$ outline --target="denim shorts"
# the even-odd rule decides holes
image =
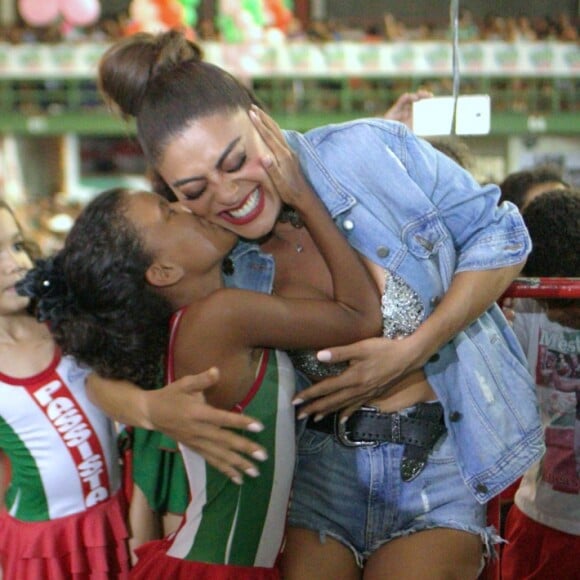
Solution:
[[[410,482],[403,481],[400,474],[400,464],[404,446],[400,444],[386,443],[374,446],[346,447],[336,440],[334,436],[306,428],[304,422],[299,428],[298,456],[288,525],[318,532],[322,543],[327,535],[347,546],[353,553],[359,566],[378,548],[390,540],[422,530],[437,528],[452,528],[480,535],[486,556],[493,552],[493,544],[501,541],[493,528],[486,526],[487,509],[477,501],[463,481],[457,466],[453,445],[447,432],[440,438],[431,452],[424,469]],[[406,415],[410,408],[400,412]]]

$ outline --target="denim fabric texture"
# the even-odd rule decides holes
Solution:
[[[332,436],[310,429],[305,429],[301,426],[298,442],[298,456],[288,525],[318,532],[321,543],[328,536],[336,539],[352,551],[358,564],[362,567],[366,559],[380,546],[396,538],[423,530],[442,527],[466,531],[480,536],[485,547],[485,555],[491,554],[499,538],[493,529],[486,526],[486,506],[478,502],[463,481],[456,462],[456,449],[447,434],[442,436],[431,453],[423,471],[411,482],[401,480],[400,469],[403,445],[388,443],[375,446],[351,448],[342,445]]]
[[[398,123],[376,119],[370,119],[323,127],[304,134],[285,132],[286,139],[299,158],[304,173],[353,247],[377,264],[399,275],[422,299],[426,317],[433,311],[456,273],[504,267],[522,262],[532,248],[521,214],[513,204],[507,203],[498,206],[499,190],[495,185],[480,186],[470,174]],[[543,455],[544,445],[534,385],[522,349],[498,306],[494,304],[489,310],[440,350],[425,367],[428,380],[445,409],[445,421],[462,478],[478,501],[484,503],[518,478]],[[272,258],[261,253],[256,245],[240,242],[231,255],[236,268],[229,284],[270,292],[274,271]]]

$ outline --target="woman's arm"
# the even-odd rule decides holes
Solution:
[[[377,168],[367,176],[371,183],[367,191],[376,192],[376,201],[392,211],[404,211],[408,199],[429,200],[441,225],[451,237],[456,251],[456,269],[445,298],[413,336],[401,340],[371,339],[357,344],[323,353],[321,357],[335,361],[350,359],[352,364],[341,377],[326,380],[301,393],[301,398],[308,400],[338,390],[335,394],[304,407],[303,412],[319,414],[345,407],[350,408],[384,393],[393,382],[413,369],[420,368],[438,349],[485,311],[501,294],[521,268],[530,249],[530,240],[520,215],[513,206],[497,206],[499,191],[494,185],[482,187],[465,171],[418,138],[403,132],[394,136],[380,127],[373,125],[365,158],[360,155],[350,163],[340,165],[333,160],[333,151],[340,146],[347,146],[347,139],[353,136],[343,131],[332,140],[332,149],[320,144],[322,158],[340,179],[354,175],[364,166]],[[413,232],[411,228],[404,235],[404,244],[413,245]],[[392,188],[392,183],[410,195],[401,198]],[[407,172],[401,172],[400,163],[405,165]],[[382,153],[388,145],[389,155]],[[369,134],[366,126],[362,133]]]
[[[87,392],[92,401],[114,419],[125,424],[158,430],[172,438],[190,447],[204,457],[209,463],[232,479],[240,481],[242,472],[250,475],[255,472],[255,467],[248,457],[261,461],[267,458],[265,449],[228,429],[238,429],[253,432],[262,431],[263,425],[250,417],[216,409],[207,404],[202,391],[219,381],[219,374],[215,368],[197,375],[185,377],[163,388],[153,391],[145,391],[130,382],[104,379],[92,373],[87,380]]]
[[[300,409],[300,415],[322,415],[345,408],[343,415],[347,416],[362,404],[385,393],[396,380],[414,370],[421,368],[439,349],[487,310],[492,303],[498,299],[523,268],[523,264],[493,270],[466,272],[456,274],[448,291],[429,318],[411,336],[398,340],[390,340],[385,338],[371,339],[347,346],[326,349],[318,354],[320,360],[336,362],[349,360],[352,364],[339,376],[324,380],[301,392],[297,403],[316,400]]]

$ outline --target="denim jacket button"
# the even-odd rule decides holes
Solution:
[[[430,303],[432,307],[433,307],[437,306],[440,302],[441,301],[441,297],[439,296],[434,296],[430,299]]]
[[[458,411],[454,411],[450,413],[449,417],[450,421],[454,422],[458,422],[462,417],[462,413],[461,413]]]
[[[343,226],[344,230],[349,231],[353,230],[354,228],[354,223],[353,221],[349,219],[345,219],[343,222]]]
[[[378,257],[382,258],[386,258],[389,254],[390,252],[389,248],[388,248],[384,246],[379,246],[376,252]]]
[[[476,489],[477,492],[483,494],[487,493],[489,491],[488,487],[484,484],[480,484],[477,484]]]

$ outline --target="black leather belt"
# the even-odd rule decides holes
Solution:
[[[340,422],[339,413],[333,413],[316,422],[310,417],[307,422],[307,428],[331,434],[344,446],[353,447],[376,445],[387,442],[405,445],[401,466],[401,475],[404,481],[409,481],[418,475],[425,465],[428,456],[438,439],[447,431],[443,418],[443,406],[439,403],[417,403],[408,414],[394,413],[383,413],[372,407],[364,407],[354,412],[344,424]]]

